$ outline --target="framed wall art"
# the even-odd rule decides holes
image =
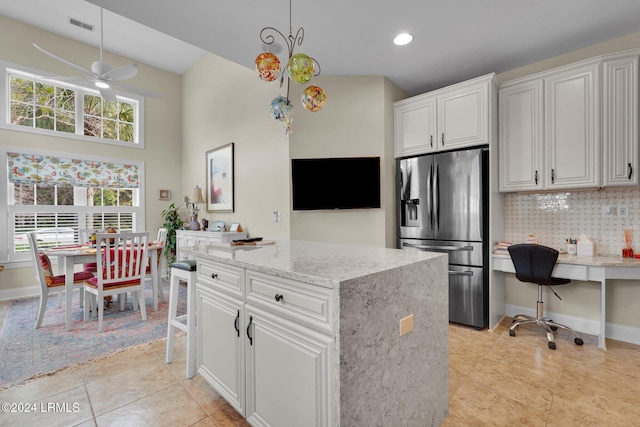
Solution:
[[[159,200],[170,200],[171,198],[171,192],[170,190],[162,189],[160,190],[159,191]]]
[[[206,194],[207,212],[234,212],[234,142],[229,144],[207,151],[206,156],[206,179],[207,185]]]

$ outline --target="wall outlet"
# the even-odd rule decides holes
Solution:
[[[601,212],[602,217],[611,217],[613,216],[612,207],[611,205],[602,205]]]
[[[628,205],[624,204],[619,204],[621,205],[617,205],[617,216],[623,218],[627,218],[628,216]]]
[[[414,315],[410,315],[400,320],[400,336],[402,336],[413,330],[414,324]]]

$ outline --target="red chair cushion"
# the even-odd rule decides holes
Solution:
[[[76,283],[84,281],[94,277],[92,273],[85,271],[74,273],[74,283]],[[51,283],[47,286],[57,286],[65,283],[65,275],[52,276]]]
[[[38,253],[40,262],[42,267],[44,271],[44,275],[47,286],[51,286],[54,275],[53,274],[50,260],[48,256],[43,252],[39,251]],[[63,282],[64,284],[64,279]]]
[[[93,262],[92,263],[88,263],[84,264],[84,271],[93,273],[97,272],[97,263]]]
[[[136,285],[140,283],[140,280],[136,279],[132,280],[125,280],[117,282],[110,283],[104,286],[106,288],[118,287],[132,285]],[[98,278],[93,276],[87,280],[85,280],[85,284],[97,289],[98,287]]]

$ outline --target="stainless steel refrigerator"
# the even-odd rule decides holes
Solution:
[[[486,148],[481,148],[426,155],[397,160],[398,223],[399,249],[441,252],[449,254],[449,321],[481,329],[488,326],[488,243],[485,239],[488,235],[488,152]]]

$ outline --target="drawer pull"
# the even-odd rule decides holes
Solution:
[[[250,345],[252,345],[252,341],[253,339],[250,333],[250,330],[252,322],[252,316],[250,316],[250,320],[248,325],[247,328],[246,333],[247,331],[247,336],[249,339]]]
[[[281,294],[276,294],[275,296],[275,300],[278,301],[278,302],[283,300],[284,298],[285,297]]]
[[[212,279],[217,279],[218,275],[216,273],[212,273],[211,276]]]
[[[238,309],[237,314],[237,315],[234,322],[234,327],[237,333],[237,336],[240,337],[239,318],[240,320],[240,312]]]

